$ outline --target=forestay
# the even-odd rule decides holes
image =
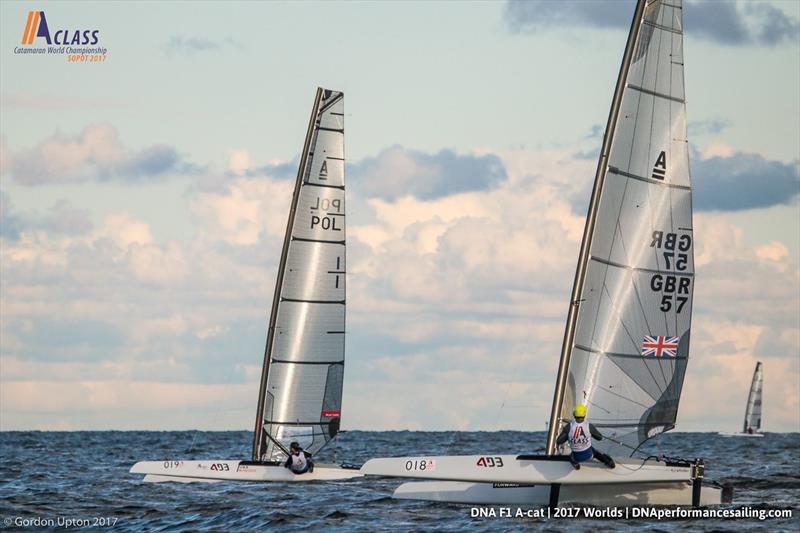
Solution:
[[[649,438],[674,427],[689,351],[694,275],[692,213],[685,107],[681,0],[655,1],[646,1],[640,23],[634,19],[635,46],[624,61],[620,81],[621,99],[615,121],[610,119],[610,149],[602,155],[597,179],[600,186],[596,208],[587,221],[588,252],[581,260],[586,262],[576,278],[579,289],[572,339],[565,338],[568,366],[560,407],[560,421],[569,420],[574,404],[586,404],[589,419],[608,438],[594,445],[613,455],[630,454]]]
[[[254,437],[253,460],[278,460],[291,441],[298,441],[310,453],[318,452],[339,431],[345,344],[345,211],[343,93],[318,89],[299,168],[276,287],[269,328]]]
[[[748,433],[751,428],[753,432],[759,432],[761,428],[761,414],[762,398],[763,378],[762,363],[758,361],[754,372],[751,384],[746,410],[743,432]]]

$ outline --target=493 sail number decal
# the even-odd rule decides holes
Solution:
[[[652,291],[662,293],[660,311],[681,313],[689,299],[691,284],[691,277],[679,275],[680,273],[687,270],[692,246],[692,238],[690,234],[658,231],[653,231],[650,247],[656,249],[658,254],[663,258],[666,270],[675,271],[677,275],[656,273],[650,277],[650,287]]]
[[[486,457],[482,456],[476,461],[476,466],[483,467],[503,467],[503,461],[502,457],[497,456],[493,457]]]

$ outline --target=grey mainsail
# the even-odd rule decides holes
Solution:
[[[760,432],[761,426],[761,415],[762,397],[763,379],[762,362],[757,362],[754,372],[749,393],[744,422],[743,432],[747,433],[754,432]]]
[[[694,273],[691,194],[685,108],[681,1],[639,0],[625,51],[600,157],[572,295],[548,437],[548,453],[555,453],[555,435],[576,404],[586,404],[589,418],[607,438],[596,446],[613,455],[631,454],[647,439],[674,427],[689,351]]]
[[[345,342],[345,210],[343,93],[318,88],[299,167],[275,290],[269,325],[258,403],[253,446],[253,460],[268,461],[280,458],[291,441],[297,441],[309,452],[316,453],[337,434],[340,424]]]

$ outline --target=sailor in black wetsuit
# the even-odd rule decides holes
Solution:
[[[586,406],[578,404],[574,409],[573,414],[575,418],[574,421],[564,427],[557,438],[556,443],[561,445],[568,441],[571,449],[570,461],[575,469],[580,469],[580,462],[587,461],[594,457],[610,468],[615,468],[615,461],[609,456],[592,447],[592,438],[598,440],[602,440],[603,436],[595,427],[594,425],[585,420],[586,414]]]
[[[297,442],[292,442],[290,445],[290,454],[285,463],[284,464],[285,467],[290,469],[294,474],[302,474],[308,472],[313,471],[313,462],[310,454],[304,451]]]

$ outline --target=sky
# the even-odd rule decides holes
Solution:
[[[200,2],[2,2],[0,13],[0,429],[250,429],[253,421],[269,311],[298,157],[317,85],[344,91],[348,200],[348,298],[343,429],[542,430],[549,415],[568,302],[595,165],[634,4],[630,2],[530,2]],[[692,350],[676,427],[682,431],[739,430],[755,362],[764,361],[764,429],[800,432],[800,2],[685,2],[685,71],[695,212],[696,272]],[[50,30],[97,30],[104,62],[70,62],[65,55],[18,54],[30,9],[44,10]]]

